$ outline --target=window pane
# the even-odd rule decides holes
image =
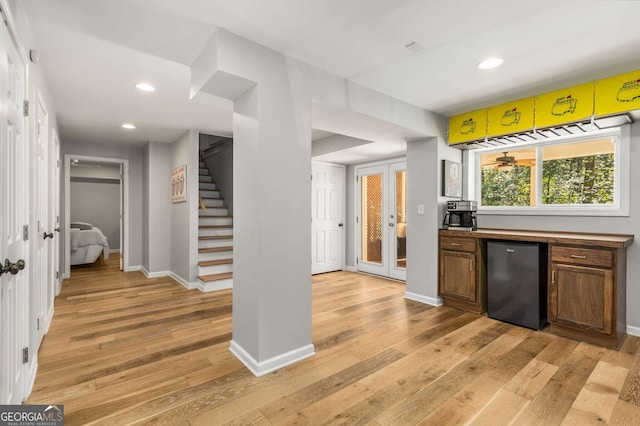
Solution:
[[[566,205],[586,204],[595,205],[605,205],[614,203],[614,176],[614,152],[615,147],[612,137],[591,141],[543,147],[542,151],[543,157],[543,165],[542,200],[543,204]]]
[[[535,148],[530,148],[501,152],[494,152],[482,154],[481,161],[481,205],[486,206],[534,206],[536,202],[535,188],[536,184],[536,168],[535,163],[536,153]]]

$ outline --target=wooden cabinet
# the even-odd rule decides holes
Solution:
[[[600,249],[552,245],[550,249],[550,274],[548,300],[548,320],[554,333],[610,347],[618,348],[623,338],[626,327],[626,301],[624,287],[624,271],[621,278],[618,273],[618,264],[625,261],[619,258],[617,250],[604,248]]]
[[[439,230],[439,292],[445,305],[480,313],[486,312],[486,276],[485,249],[487,240],[502,240],[532,242],[549,244],[547,315],[552,333],[612,348],[618,348],[624,339],[626,330],[626,248],[633,243],[634,235],[574,233],[564,232],[493,229],[480,229],[472,232],[449,230]]]
[[[440,249],[439,254],[439,292],[443,299],[443,304],[479,313],[486,312],[486,292],[483,251],[480,246],[478,240],[474,238],[454,237],[440,237],[439,242]]]

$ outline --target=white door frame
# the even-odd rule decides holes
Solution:
[[[64,271],[64,278],[70,277],[70,181],[71,159],[77,159],[82,161],[121,164],[123,167],[123,178],[121,184],[123,188],[124,196],[123,204],[124,204],[123,214],[124,230],[123,239],[120,243],[121,253],[123,250],[124,271],[128,271],[130,266],[129,263],[129,250],[128,246],[130,241],[129,226],[129,159],[123,159],[92,156],[65,154],[64,157],[65,182],[65,213],[64,232],[65,236]]]
[[[48,307],[48,288],[54,278],[49,276],[49,254],[52,244],[44,238],[44,234],[53,231],[49,226],[49,205],[51,201],[49,197],[49,147],[49,115],[47,106],[41,96],[38,87],[34,85],[33,90],[30,123],[32,130],[30,161],[31,172],[30,193],[31,224],[29,239],[31,255],[29,311],[30,311],[29,325],[30,341],[30,358],[35,359],[47,327],[49,311],[53,312],[53,301]],[[44,163],[38,163],[40,153],[42,154]]]
[[[345,253],[346,249],[345,242],[346,242],[345,235],[345,224],[346,208],[345,204],[346,198],[345,199],[346,189],[346,166],[344,165],[332,163],[312,160],[312,172],[313,170],[313,165],[326,166],[341,169],[342,171],[342,185],[341,192],[342,198],[341,202],[340,221],[343,225],[341,226],[340,242],[339,242],[341,249],[340,270],[344,270],[345,266]],[[314,225],[313,222],[311,226],[312,238],[312,257],[315,249],[313,245],[314,243]],[[315,202],[316,201],[312,198],[312,211]],[[312,222],[315,217],[315,213],[312,212]],[[312,274],[316,273],[313,269],[313,261],[312,264]],[[315,196],[314,192],[311,197],[316,197]],[[312,182],[312,192],[313,192],[313,181]],[[317,273],[325,272],[324,270]]]
[[[400,280],[406,281],[406,268],[397,268],[397,243],[398,241],[397,236],[398,218],[395,209],[397,195],[396,174],[399,171],[407,171],[406,161],[402,162],[392,163],[389,164],[389,201],[393,203],[393,218],[391,218],[391,211],[389,216],[387,216],[394,225],[393,227],[388,227],[389,237],[389,253],[387,258],[389,269],[388,273],[389,277]],[[405,198],[406,196],[406,179],[405,181]],[[393,240],[396,244],[392,244]]]
[[[363,265],[361,253],[361,222],[357,219],[361,218],[361,183],[359,177],[364,170],[366,175],[367,169],[375,174],[384,172],[395,171],[397,165],[404,164],[406,170],[406,157],[404,157],[357,165],[354,172],[356,179],[354,190],[355,198],[355,204],[353,222],[356,228],[354,246],[356,262],[356,271],[366,272],[401,280],[406,280],[406,270],[400,272],[396,270],[392,273],[391,269],[396,269],[394,265],[390,265],[392,256],[390,252],[391,244],[388,237],[396,230],[396,218],[394,213],[394,226],[389,226],[390,220],[389,202],[383,201],[383,229],[382,260],[382,265],[379,267],[373,264],[369,264]],[[384,197],[388,199],[391,194],[396,192],[391,190],[391,179],[387,179],[383,184],[383,191],[388,195]]]
[[[60,198],[61,156],[60,158],[61,149],[59,137],[55,127],[51,131],[50,146],[52,149],[53,155],[51,159],[51,166],[54,170],[53,174],[49,177],[54,179],[51,186],[52,190],[51,192],[53,199],[49,201],[52,208],[52,213],[50,219],[52,225],[50,228],[55,235],[53,247],[53,258],[54,274],[58,273],[54,283],[54,298],[59,295],[61,289],[62,275],[60,258],[61,244],[63,235],[61,227],[60,206]]]

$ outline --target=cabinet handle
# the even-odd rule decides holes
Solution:
[[[588,257],[584,255],[572,255],[569,257],[577,259],[585,259]]]
[[[474,261],[475,260],[471,259],[470,264],[470,271],[473,271],[474,265]]]
[[[461,243],[451,243],[451,246],[461,246]]]
[[[555,282],[555,270],[552,270],[552,284],[556,283]]]

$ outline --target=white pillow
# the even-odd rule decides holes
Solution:
[[[89,230],[93,229],[93,225],[89,224],[90,223],[78,222],[71,222],[70,227],[71,228],[76,228],[82,230]]]

